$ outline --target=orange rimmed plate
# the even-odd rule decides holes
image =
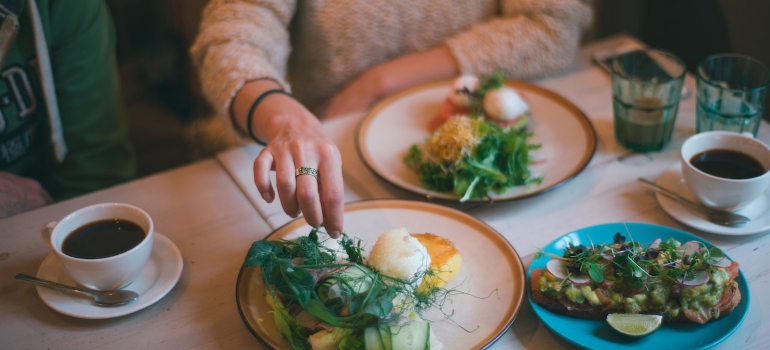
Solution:
[[[379,177],[400,188],[431,199],[457,201],[461,198],[453,193],[437,192],[423,188],[417,175],[406,166],[403,160],[412,144],[422,146],[430,133],[430,126],[438,114],[440,106],[451,90],[452,81],[443,81],[417,87],[395,95],[377,104],[361,123],[357,135],[357,148],[364,163]],[[586,115],[568,100],[552,91],[521,81],[508,81],[507,85],[518,91],[530,106],[531,116],[532,143],[541,144],[541,148],[534,151],[536,163],[530,166],[533,176],[544,176],[544,181],[539,185],[514,187],[501,194],[490,193],[490,198],[471,199],[467,202],[509,201],[533,196],[558,188],[579,174],[592,159],[597,144],[595,130]]]
[[[347,234],[361,239],[368,244],[365,250],[369,251],[379,235],[388,229],[403,227],[414,233],[431,232],[450,239],[460,251],[462,262],[460,269],[454,279],[445,287],[461,292],[450,297],[452,302],[446,302],[443,311],[453,316],[448,321],[437,309],[427,313],[426,318],[433,322],[431,326],[439,340],[447,347],[462,349],[477,349],[489,346],[502,336],[515,319],[523,303],[525,294],[525,273],[521,259],[506,239],[491,227],[465,213],[433,203],[399,200],[373,200],[348,203],[345,208],[345,222]],[[265,300],[265,289],[261,279],[260,268],[244,268],[240,271],[236,288],[236,300],[243,320],[252,333],[268,348],[277,349],[290,348],[288,342],[282,338],[276,327],[271,311]],[[308,234],[312,228],[300,217],[268,235],[267,240],[289,239]]]

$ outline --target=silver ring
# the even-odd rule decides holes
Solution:
[[[318,177],[318,173],[317,169],[310,167],[300,167],[296,169],[295,173],[295,177],[297,177],[301,175],[311,175],[316,178]]]

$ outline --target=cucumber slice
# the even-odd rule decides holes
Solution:
[[[393,349],[391,342],[391,335],[387,330],[380,327],[369,327],[364,330],[365,350],[389,350]]]
[[[392,349],[407,350],[421,350],[430,348],[430,326],[429,322],[422,320],[416,320],[400,326],[391,326],[391,341]]]
[[[353,294],[359,294],[368,292],[371,288],[373,281],[373,277],[370,269],[361,265],[354,265],[338,272],[317,285],[316,290],[320,300],[323,302],[338,297],[349,296]]]

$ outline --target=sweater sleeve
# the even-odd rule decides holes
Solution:
[[[291,50],[288,28],[296,6],[296,0],[212,0],[203,10],[199,34],[190,50],[193,61],[198,68],[203,94],[219,116],[228,116],[231,103],[236,94],[246,82],[266,78],[274,80],[285,89],[289,88],[286,78],[288,59]],[[230,118],[222,118],[229,126],[231,122]]]
[[[501,16],[477,25],[449,39],[446,43],[459,64],[461,72],[470,74],[489,75],[500,69],[506,76],[514,78],[531,78],[563,70],[570,64],[579,46],[581,31],[590,25],[592,17],[591,7],[582,0],[501,0]]]

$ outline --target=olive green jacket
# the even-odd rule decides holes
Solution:
[[[0,72],[0,170],[37,179],[57,201],[132,179],[135,173],[135,157],[128,138],[127,122],[121,99],[115,52],[115,31],[106,3],[102,0],[35,0],[43,33],[36,32],[33,27],[34,6],[25,5],[19,19],[19,34],[13,47]],[[43,40],[48,51],[53,80],[55,108],[44,95],[38,67],[42,57],[35,45],[35,40]],[[55,147],[57,134],[63,136]]]

